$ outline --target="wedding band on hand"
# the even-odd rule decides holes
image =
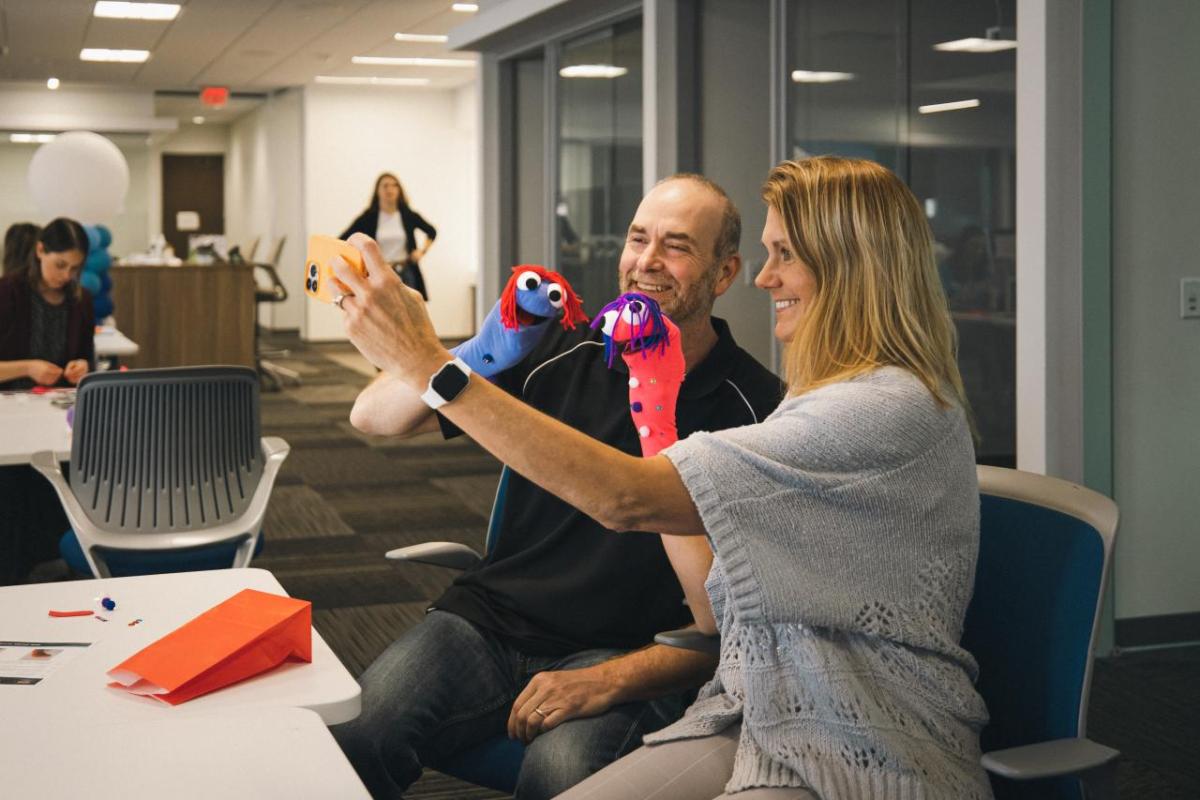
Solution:
[[[543,711],[539,708],[533,709],[533,713],[536,713],[544,719],[548,716],[548,712]]]

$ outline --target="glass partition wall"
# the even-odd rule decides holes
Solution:
[[[980,436],[978,455],[981,462],[1015,467],[1015,0],[789,0],[786,5],[786,157],[831,154],[872,159],[896,171],[909,185],[923,206],[935,237],[939,270],[959,334],[959,363]]]
[[[591,316],[618,293],[617,268],[627,229],[642,195],[642,25],[640,15],[585,30],[502,62],[507,74],[512,173],[509,248],[511,263],[542,263],[563,273],[583,299],[586,312]],[[503,267],[502,283],[508,276],[508,265]]]

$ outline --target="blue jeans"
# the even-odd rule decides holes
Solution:
[[[531,656],[514,649],[490,632],[453,613],[436,610],[390,645],[361,676],[363,712],[357,719],[330,729],[374,798],[395,798],[420,776],[423,766],[437,768],[439,762],[462,750],[504,734],[512,704],[531,678],[540,671],[577,668],[598,664],[626,651],[592,649],[561,658]],[[680,718],[688,698],[677,693],[654,701],[621,704],[598,716],[571,720],[535,738],[526,748],[515,794],[516,800],[540,800],[553,797],[640,745],[643,736]]]

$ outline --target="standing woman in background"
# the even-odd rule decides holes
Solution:
[[[86,232],[77,221],[58,217],[42,229],[25,267],[0,278],[0,389],[27,389],[37,385],[51,386],[65,381],[75,385],[88,373],[94,361],[94,316],[91,296],[79,285],[79,276],[90,246]]]
[[[0,275],[8,274],[24,270],[33,254],[40,228],[32,223],[13,223],[6,231],[4,242],[3,263],[0,269]]]
[[[427,302],[428,296],[419,264],[437,236],[436,229],[419,214],[409,207],[406,195],[397,177],[390,173],[383,173],[377,179],[369,206],[340,236],[347,240],[353,233],[361,232],[377,240],[386,260],[395,267],[400,264],[399,274],[404,283],[418,291]],[[423,231],[426,238],[423,246],[418,248],[415,236],[417,230]]]

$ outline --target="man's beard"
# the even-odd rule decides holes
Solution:
[[[714,301],[714,289],[717,278],[717,265],[713,264],[704,273],[700,280],[690,286],[687,290],[683,291],[674,279],[669,282],[669,288],[672,292],[671,299],[662,305],[662,310],[678,325],[710,315]],[[636,275],[628,272],[623,283],[622,292],[638,292]],[[644,281],[651,284],[655,281]]]

